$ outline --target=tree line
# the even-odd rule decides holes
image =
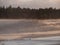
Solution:
[[[60,9],[52,8],[53,7],[42,9],[44,8],[35,9],[25,8],[21,8],[19,7],[15,8],[10,6],[6,8],[3,6],[4,7],[0,7],[0,19],[59,19],[60,17]]]

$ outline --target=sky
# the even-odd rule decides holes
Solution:
[[[35,9],[42,8],[47,8],[51,7],[56,8],[60,8],[60,0],[0,0],[0,6],[7,6],[7,7],[11,5],[14,7],[15,7],[19,6],[23,8],[23,7],[26,8],[37,8]]]

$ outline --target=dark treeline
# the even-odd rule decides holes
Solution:
[[[0,7],[0,19],[55,19],[60,18],[60,9],[53,8],[49,8],[41,9],[43,8],[36,9],[24,8],[19,8],[21,7],[14,8],[10,6],[8,8],[2,7]]]

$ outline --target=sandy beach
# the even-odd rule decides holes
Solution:
[[[60,20],[59,19],[53,20],[55,19],[51,20],[29,20],[23,19],[19,20],[15,20],[9,19],[11,20],[5,20],[7,19],[3,20],[1,18],[0,23],[0,40],[13,40],[18,39],[31,38],[44,37],[56,36],[60,36]]]

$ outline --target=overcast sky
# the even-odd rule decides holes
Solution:
[[[20,6],[21,7],[34,8],[45,8],[49,7],[60,8],[60,0],[0,0],[0,6],[7,6],[12,5],[14,7]]]

